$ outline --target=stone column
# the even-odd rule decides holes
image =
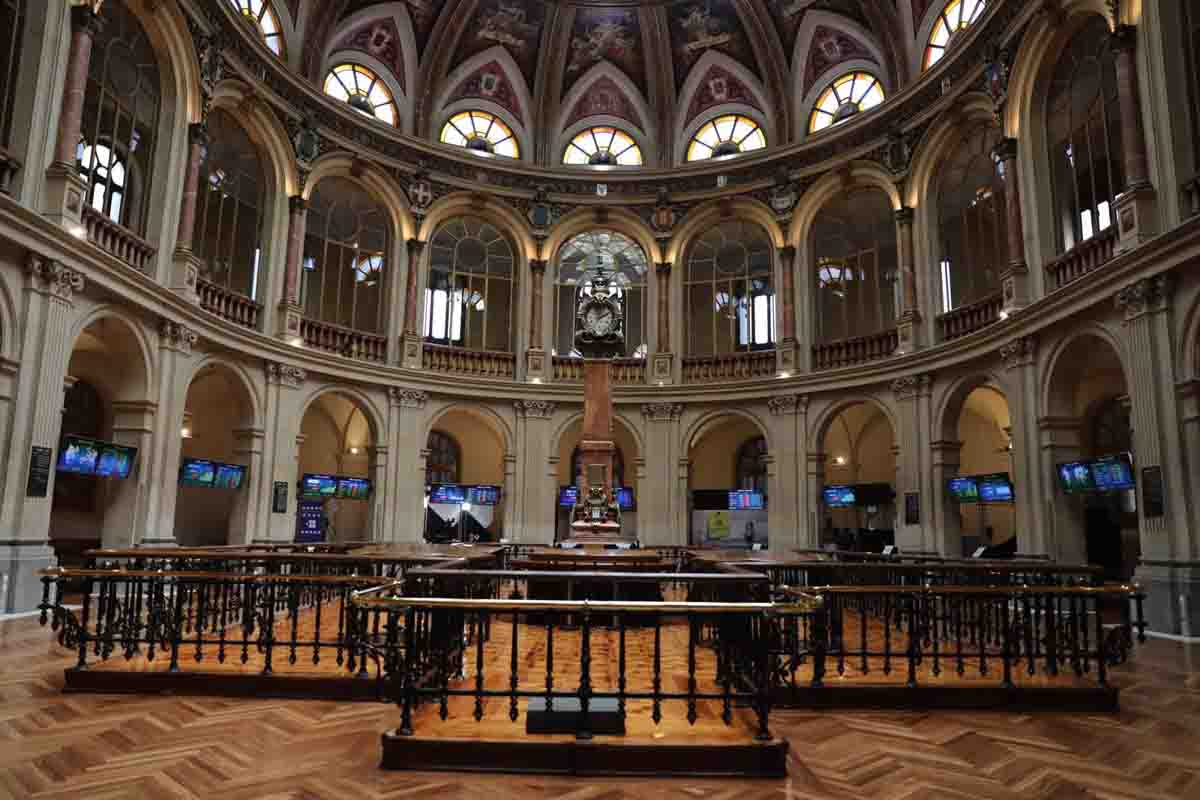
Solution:
[[[775,479],[770,487],[768,514],[768,546],[773,556],[781,558],[788,557],[794,549],[814,547],[815,538],[806,510],[802,505],[801,488],[806,470],[806,435],[804,420],[808,398],[795,395],[779,395],[768,400],[771,450],[775,475]]]
[[[551,373],[550,364],[547,359],[544,344],[543,313],[544,299],[544,286],[547,261],[540,259],[531,259],[529,263],[530,285],[530,312],[529,343],[526,355],[526,379],[536,383],[541,383],[548,379]]]
[[[109,503],[104,515],[101,531],[101,546],[107,548],[129,548],[137,543],[139,531],[143,529],[150,485],[157,477],[148,466],[149,462],[142,456],[151,452],[156,420],[156,407],[153,402],[115,402],[110,405],[113,415],[112,439],[115,443],[137,448],[139,459],[128,478],[109,482]]]
[[[1200,475],[1200,379],[1193,379],[1179,383],[1177,388],[1178,400],[1181,412],[1180,416],[1185,457],[1191,475]],[[1192,532],[1191,547],[1193,555],[1200,550],[1200,502],[1192,501],[1190,507],[1189,528]],[[1196,629],[1193,625],[1193,636]]]
[[[915,266],[913,223],[914,217],[913,209],[905,206],[895,211],[898,252],[898,268],[901,287],[901,313],[897,323],[899,344],[897,350],[897,354],[911,353],[921,346],[920,314],[918,300],[917,280]]]
[[[60,263],[31,254],[27,263],[21,326],[24,332],[19,344],[21,368],[16,372],[12,394],[13,413],[0,508],[0,611],[31,610],[40,601],[40,586],[35,571],[50,565],[53,556],[47,538],[55,475],[52,463],[45,497],[27,497],[27,480],[33,447],[49,448],[53,459],[61,427],[64,379],[71,349],[69,336],[74,295],[84,289],[84,276]]]
[[[1155,190],[1150,180],[1149,164],[1139,95],[1136,56],[1138,28],[1130,25],[1118,25],[1112,36],[1112,46],[1115,56],[1116,76],[1122,127],[1122,156],[1126,182],[1125,190],[1116,198],[1116,212],[1119,237],[1117,252],[1123,252],[1136,246],[1152,237],[1158,230]]]
[[[805,500],[804,507],[809,526],[812,531],[811,539],[814,547],[821,547],[824,528],[824,510],[822,501],[825,475],[826,454],[820,450],[807,450],[804,466],[805,470],[804,483]]]
[[[1124,314],[1124,328],[1130,373],[1131,422],[1133,431],[1141,560],[1136,575],[1148,590],[1146,613],[1152,630],[1183,635],[1186,627],[1195,635],[1195,619],[1200,619],[1200,570],[1195,567],[1200,547],[1187,525],[1194,499],[1195,480],[1185,472],[1179,425],[1180,417],[1175,377],[1175,354],[1169,310],[1174,276],[1166,273],[1137,281],[1116,293],[1116,305]],[[1163,502],[1161,515],[1149,508],[1147,477],[1156,474],[1160,477]]]
[[[671,297],[670,282],[672,267],[671,262],[660,262],[656,264],[657,324],[657,344],[652,363],[650,373],[646,379],[657,386],[674,383],[673,357],[670,320]]]
[[[1024,502],[1019,489],[1015,487],[1017,503],[1032,501],[1040,511],[1044,536],[1041,550],[1025,549],[1023,531],[1017,530],[1019,552],[1044,552],[1056,560],[1067,563],[1087,563],[1086,534],[1082,500],[1064,497],[1058,487],[1057,464],[1079,460],[1082,456],[1080,444],[1081,420],[1073,417],[1042,417],[1037,420],[1039,443],[1039,457],[1037,461],[1037,472],[1040,477],[1041,497],[1032,496]]]
[[[1003,138],[994,149],[993,156],[1005,184],[1005,206],[1007,238],[1007,264],[1000,276],[1003,301],[1002,314],[1012,314],[1028,305],[1030,300],[1029,272],[1025,256],[1023,224],[1020,199],[1020,184],[1018,170],[1018,141],[1014,138]]]
[[[797,367],[796,356],[796,320],[794,278],[796,258],[796,247],[788,246],[778,249],[781,279],[780,294],[782,298],[780,305],[780,339],[777,345],[777,370],[781,373],[794,373]]]
[[[199,172],[207,153],[208,133],[204,123],[194,123],[189,126],[190,150],[184,180],[172,277],[171,288],[191,302],[199,302],[196,283],[199,273],[200,261],[192,251],[198,194]]]
[[[1056,554],[1054,544],[1049,538],[1047,512],[1053,500],[1052,490],[1047,494],[1047,483],[1054,475],[1043,475],[1037,424],[1040,388],[1036,358],[1038,342],[1032,337],[1024,337],[1010,342],[1001,347],[999,353],[1003,366],[1009,377],[1006,396],[1012,422],[1012,461],[1015,502],[1015,530],[1020,552]]]
[[[501,537],[506,540],[511,538],[510,532],[515,512],[517,458],[515,454],[506,451],[503,456],[503,481],[502,490],[503,516],[501,530]]]
[[[266,404],[264,450],[270,466],[263,471],[269,471],[271,482],[284,482],[289,486],[287,512],[281,513],[271,512],[269,523],[259,526],[265,535],[254,543],[291,542],[295,539],[299,466],[299,448],[304,438],[299,434],[304,410],[301,406],[302,399],[300,390],[307,378],[307,372],[299,367],[277,362],[267,362],[265,366],[266,380]]]
[[[289,220],[284,279],[284,293],[279,308],[279,316],[276,335],[294,345],[303,345],[301,330],[300,282],[306,232],[307,200],[301,195],[296,195],[289,198]]]
[[[183,325],[164,319],[159,325],[158,380],[155,388],[156,416],[160,423],[154,426],[150,456],[145,460],[139,455],[142,467],[152,474],[148,494],[148,510],[145,527],[134,535],[134,543],[153,546],[172,546],[178,543],[175,537],[175,516],[178,487],[177,474],[182,449],[181,432],[191,372],[192,350],[198,340],[197,334]]]
[[[271,497],[272,487],[269,475],[264,474],[264,430],[260,428],[243,428],[234,430],[234,461],[247,467],[242,488],[235,493],[230,519],[227,543],[231,545],[248,545],[253,542],[260,527],[260,514],[270,513],[269,501]],[[268,503],[265,511],[261,508],[263,498],[267,498]]]
[[[427,393],[420,390],[391,387],[389,391],[389,425],[393,419],[397,430],[393,441],[397,454],[410,453],[421,455],[417,458],[396,457],[391,472],[395,486],[391,494],[391,511],[387,514],[390,528],[385,533],[385,541],[408,543],[422,543],[424,535],[425,509],[423,504],[425,483],[425,459],[427,455],[425,429],[425,411],[429,398]]]
[[[900,430],[895,432],[898,439],[896,501],[897,518],[896,529],[896,544],[902,550],[916,550],[927,551],[934,548],[931,518],[935,492],[930,485],[932,472],[929,455],[932,440],[929,422],[931,415],[929,410],[932,382],[932,376],[927,374],[899,378],[893,381],[891,387],[900,409]],[[920,522],[914,526],[905,521],[905,494],[914,492],[919,494]]]
[[[956,558],[962,555],[962,528],[959,504],[952,498],[946,488],[948,481],[959,474],[962,441],[937,441],[931,443],[932,467],[932,494],[929,511],[932,516],[934,548],[941,556]],[[903,503],[899,513],[903,513]]]
[[[686,506],[686,496],[680,496],[677,491],[678,442],[679,424],[684,406],[673,403],[650,403],[642,406],[646,437],[645,468],[646,476],[638,498],[638,537],[643,546],[685,546],[687,542],[687,528],[676,524],[680,502]]]
[[[550,440],[550,422],[557,409],[557,403],[543,400],[514,400],[514,410],[517,420],[518,452],[521,462],[518,471],[526,473],[521,495],[518,501],[521,529],[510,534],[510,538],[520,543],[550,545],[554,540],[555,486],[555,474],[551,460],[553,444]]]
[[[421,369],[423,360],[423,346],[422,337],[419,331],[419,315],[418,296],[422,263],[422,257],[427,243],[418,239],[408,239],[407,244],[407,263],[404,320],[404,332],[402,346],[403,354],[402,365],[411,369]]]
[[[365,529],[366,538],[373,543],[389,541],[392,534],[387,528],[396,524],[396,519],[385,513],[386,497],[382,490],[388,480],[389,471],[388,446],[384,445],[368,446],[368,476],[372,483],[373,490],[370,498]]]
[[[46,215],[78,235],[82,235],[82,211],[86,203],[86,182],[79,176],[76,164],[76,152],[80,138],[83,112],[92,49],[95,37],[103,29],[104,21],[89,5],[71,7],[71,24],[72,32],[60,111],[54,157],[47,171],[46,202]]]

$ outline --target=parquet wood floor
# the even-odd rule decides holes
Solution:
[[[1200,647],[1149,641],[1122,670],[1122,710],[1117,714],[896,712],[773,712],[772,730],[791,741],[790,778],[777,781],[691,780],[587,780],[548,777],[386,772],[378,769],[380,732],[398,723],[396,707],[379,704],[194,697],[61,694],[62,670],[74,662],[33,619],[0,622],[0,799],[220,798],[224,800],[306,800],[310,798],[448,798],[612,800],[631,798],[754,800],[761,798],[969,798],[973,800],[1018,800],[1096,798],[1194,799],[1200,796]]]

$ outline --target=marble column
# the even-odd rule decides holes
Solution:
[[[908,207],[903,207],[895,211],[896,228],[898,251],[898,277],[901,288],[901,312],[897,323],[899,343],[896,354],[910,353],[919,348],[921,344],[920,316],[915,264],[913,222],[914,218],[914,210]]]
[[[806,435],[805,424],[807,397],[792,395],[779,395],[768,400],[770,436],[770,453],[773,458],[774,478],[769,488],[768,525],[768,542],[770,553],[779,558],[789,557],[794,549],[815,547],[815,537],[806,510],[802,505],[802,490],[806,469]]]
[[[389,541],[393,533],[389,530],[395,523],[395,519],[386,513],[386,496],[381,490],[389,477],[389,447],[385,445],[368,446],[368,476],[372,483],[373,491],[368,501],[369,505],[364,533],[370,542],[377,543]]]
[[[687,544],[687,528],[677,525],[678,509],[681,500],[686,506],[686,496],[680,497],[676,489],[677,482],[679,425],[684,408],[680,403],[651,403],[642,406],[646,437],[645,467],[647,491],[640,492],[638,499],[638,537],[643,546],[683,546]]]
[[[804,500],[805,515],[809,521],[808,525],[812,531],[811,538],[814,548],[823,546],[824,517],[822,500],[825,477],[826,454],[820,450],[807,450],[804,466],[805,470],[804,483],[805,483]]]
[[[425,520],[424,493],[425,487],[426,427],[426,412],[429,396],[425,391],[392,387],[389,390],[389,425],[395,424],[396,433],[393,440],[396,454],[418,454],[417,458],[399,457],[392,459],[394,465],[390,470],[394,487],[391,493],[391,511],[387,513],[385,540],[391,542],[418,543],[423,541]]]
[[[144,529],[144,518],[148,503],[149,488],[156,476],[151,468],[152,464],[144,458],[140,458],[128,478],[109,482],[108,506],[104,513],[101,529],[101,546],[107,548],[130,548],[138,542],[138,531]],[[139,454],[150,454],[156,425],[156,404],[149,402],[112,402],[111,409],[113,415],[112,442],[136,448]]]
[[[557,403],[543,400],[518,400],[513,403],[517,424],[517,451],[521,461],[517,471],[525,473],[522,495],[517,502],[521,527],[509,536],[519,543],[549,545],[554,541],[554,517],[556,481],[556,458],[553,459],[550,421],[557,411]]]
[[[1007,234],[1007,263],[1000,276],[1003,303],[1002,314],[1012,314],[1028,305],[1030,301],[1031,291],[1029,283],[1029,272],[1025,256],[1023,222],[1021,212],[1020,183],[1018,169],[1018,141],[1013,138],[1003,138],[994,149],[993,156],[1005,185],[1005,223]]]
[[[277,330],[277,336],[293,344],[302,344],[301,325],[302,309],[300,305],[300,288],[302,263],[304,252],[308,201],[301,194],[289,197],[289,220],[285,264],[283,297],[280,303]]]
[[[1025,553],[1045,553],[1055,557],[1053,542],[1049,538],[1046,519],[1049,506],[1053,501],[1052,475],[1043,475],[1039,453],[1040,445],[1037,423],[1040,387],[1037,365],[1037,341],[1032,337],[1023,337],[1003,345],[998,354],[1008,377],[1006,396],[1012,422],[1012,475],[1015,499],[1015,528],[1019,551]]]
[[[934,549],[942,556],[956,558],[962,555],[962,525],[959,505],[945,489],[949,480],[959,475],[962,441],[942,441],[931,442],[933,495],[930,501],[934,539]]]
[[[191,302],[199,302],[196,283],[199,274],[200,262],[193,252],[194,233],[197,205],[200,168],[206,156],[208,141],[207,127],[202,123],[194,123],[189,126],[189,156],[185,173],[173,266],[171,288]]]
[[[266,390],[264,433],[264,452],[272,482],[285,482],[289,487],[287,510],[283,513],[272,512],[267,523],[259,526],[264,535],[254,543],[291,542],[295,537],[299,468],[300,428],[304,411],[302,406],[303,398],[300,391],[307,379],[307,372],[300,367],[278,362],[267,362],[265,366]]]
[[[1042,549],[1038,551],[1026,550],[1023,542],[1019,542],[1021,552],[1045,552],[1056,560],[1067,563],[1087,563],[1086,532],[1082,502],[1064,497],[1057,485],[1057,464],[1078,460],[1082,457],[1081,444],[1082,421],[1074,417],[1042,417],[1037,420],[1039,443],[1038,475],[1042,477],[1040,499],[1032,494],[1028,499],[1041,511],[1039,528],[1044,532]],[[1021,488],[1014,486],[1019,504],[1023,501]]]
[[[931,486],[930,445],[932,441],[930,426],[931,413],[929,409],[933,376],[927,374],[902,377],[893,381],[891,387],[900,410],[900,430],[894,432],[898,440],[896,498],[897,519],[895,543],[903,551],[930,551],[935,545],[931,519],[935,491]],[[905,519],[905,496],[909,493],[918,493],[920,523],[908,524]]]
[[[544,329],[543,325],[544,287],[547,262],[541,259],[530,259],[529,264],[530,290],[529,331],[529,342],[526,357],[526,379],[535,382],[544,382],[549,376],[551,363],[546,357],[544,342]]]
[[[47,171],[46,200],[46,216],[77,233],[82,233],[82,212],[86,202],[86,182],[80,177],[76,164],[77,149],[80,141],[83,112],[92,51],[95,38],[104,27],[104,19],[87,4],[71,7],[71,38],[60,110],[54,157]]]
[[[181,433],[191,373],[192,351],[199,338],[193,330],[165,318],[159,325],[157,384],[155,388],[156,417],[159,422],[155,426],[149,458],[142,461],[142,467],[151,472],[147,503],[146,525],[134,535],[134,543],[155,546],[171,546],[177,544],[175,536],[175,516],[178,487],[177,474],[182,448]]]
[[[1150,180],[1149,163],[1139,93],[1136,57],[1138,28],[1130,25],[1118,25],[1113,33],[1111,42],[1115,57],[1116,77],[1122,129],[1122,158],[1125,176],[1125,189],[1116,199],[1116,218],[1119,234],[1118,253],[1135,247],[1155,235],[1158,229],[1155,190]]]
[[[404,329],[402,344],[402,365],[411,369],[421,369],[423,361],[423,345],[422,336],[419,330],[419,314],[418,295],[424,254],[426,247],[426,242],[415,238],[407,240],[407,264],[405,292]]]
[[[246,471],[242,488],[235,493],[233,506],[230,517],[227,543],[231,545],[249,545],[256,539],[261,523],[260,516],[270,513],[269,501],[264,509],[263,498],[270,499],[272,490],[270,476],[264,473],[264,451],[265,433],[263,429],[250,427],[233,430],[234,440],[233,454],[235,462],[246,466]]]
[[[781,373],[794,373],[797,367],[796,352],[796,316],[794,278],[796,265],[796,247],[788,246],[778,249],[781,282],[779,295],[783,301],[779,303],[780,311],[780,338],[777,344],[777,370]]]

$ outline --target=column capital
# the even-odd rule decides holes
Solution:
[[[547,260],[543,259],[529,259],[529,268],[531,272],[536,275],[544,274],[548,264]]]
[[[389,404],[394,407],[417,409],[423,409],[427,404],[429,397],[428,393],[422,390],[410,389],[395,387],[388,387]]]
[[[407,254],[410,260],[417,259],[421,256],[426,245],[425,241],[416,238],[406,239]]]
[[[31,253],[26,264],[26,271],[32,287],[37,291],[54,297],[69,303],[75,293],[83,292],[85,285],[85,280],[82,274],[65,266],[62,262],[46,258],[38,254]]]
[[[276,385],[297,388],[306,380],[307,374],[305,370],[297,366],[275,362],[266,362],[267,385]]]
[[[518,418],[537,419],[550,419],[554,414],[557,408],[557,403],[552,401],[536,400],[518,400],[513,403],[515,412]]]
[[[904,206],[895,210],[894,215],[896,222],[901,225],[911,225],[914,218],[914,209],[908,206]]]
[[[793,261],[796,255],[797,251],[796,247],[792,245],[785,245],[785,246],[778,248],[778,255],[781,261],[788,262]]]
[[[642,405],[642,411],[643,415],[648,421],[655,422],[670,422],[679,420],[681,418],[684,408],[683,404],[671,403],[652,403]]]
[[[73,31],[80,32],[92,37],[97,36],[104,28],[106,24],[105,18],[101,16],[98,5],[93,3],[71,6],[71,26]]]
[[[293,195],[289,197],[289,209],[291,213],[296,214],[305,212],[308,207],[308,200],[302,195]]]
[[[1113,51],[1118,53],[1125,52],[1135,52],[1137,47],[1137,26],[1125,24],[1117,24],[1110,36],[1110,45]]]
[[[193,346],[198,342],[198,334],[186,326],[168,319],[163,319],[159,325],[160,347],[186,354],[191,354]]]
[[[898,401],[905,401],[912,400],[922,395],[928,395],[932,385],[932,374],[926,374],[906,376],[893,380],[890,387]]]
[[[190,123],[188,127],[189,142],[193,145],[200,145],[205,148],[209,144],[210,138],[208,128],[205,122]]]
[[[994,159],[999,162],[1009,162],[1015,160],[1017,156],[1019,147],[1018,140],[1014,137],[1006,137],[999,140],[992,150],[992,154]]]
[[[1031,366],[1034,362],[1037,346],[1035,337],[1029,336],[1016,339],[1002,346],[999,351],[1000,358],[1005,368],[1011,370],[1024,366]]]
[[[655,266],[656,274],[661,277],[669,276],[674,265],[670,262],[657,262]]]
[[[1127,321],[1131,320],[1144,314],[1164,311],[1169,303],[1173,287],[1173,278],[1172,273],[1167,272],[1147,278],[1141,279],[1117,292],[1114,299],[1116,308],[1123,312]]]
[[[769,411],[772,416],[786,416],[807,413],[809,395],[781,395],[770,398],[767,403]]]

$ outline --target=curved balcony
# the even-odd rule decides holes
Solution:
[[[423,347],[422,360],[422,369],[442,373],[481,378],[511,380],[515,375],[516,359],[514,353],[490,351],[480,351],[463,348],[425,343]]]
[[[308,318],[302,318],[300,325],[301,337],[305,346],[351,358],[374,362],[384,362],[386,358],[386,337],[368,333]]]
[[[201,307],[223,319],[241,327],[257,330],[262,306],[251,299],[229,289],[202,279],[197,279],[197,290]]]
[[[776,377],[776,350],[765,350],[741,353],[707,356],[692,356],[683,358],[683,383],[711,383],[729,381],[740,381]]]
[[[997,291],[974,303],[953,309],[937,318],[939,333],[941,341],[949,341],[973,333],[999,321],[1003,303],[1002,293]]]
[[[616,358],[611,363],[611,385],[624,385],[629,386],[644,385],[646,380],[646,360],[642,358]],[[553,360],[553,381],[565,383],[579,383],[583,382],[584,362],[583,358],[555,356]]]
[[[813,368],[819,370],[840,368],[888,358],[894,355],[899,345],[898,331],[894,328],[870,335],[814,345],[812,349],[813,359]]]
[[[1050,278],[1051,289],[1057,289],[1100,267],[1113,258],[1118,237],[1116,226],[1112,225],[1094,237],[1085,241],[1061,256],[1047,264],[1045,268]]]
[[[82,210],[82,220],[86,233],[87,240],[102,250],[140,272],[147,273],[156,252],[155,248],[131,230],[113,221],[107,216],[86,204]]]

